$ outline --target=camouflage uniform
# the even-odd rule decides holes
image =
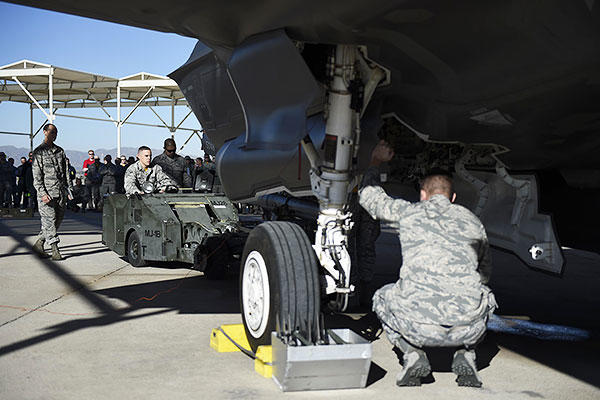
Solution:
[[[187,172],[188,170],[185,158],[179,155],[175,154],[173,158],[171,158],[163,152],[152,160],[152,165],[159,165],[166,174],[175,182],[178,187],[192,188],[192,180],[191,175]]]
[[[378,316],[391,342],[405,351],[404,339],[416,346],[448,346],[475,345],[485,332],[487,318],[497,306],[491,290],[486,286],[491,272],[488,240],[483,226],[476,216],[462,206],[453,204],[443,195],[434,195],[427,201],[415,203],[389,197],[379,185],[379,170],[372,167],[367,171],[360,194],[360,203],[373,217],[387,221],[398,230],[402,245],[403,261],[399,280],[394,284],[388,284],[377,291],[373,298],[373,309]]]
[[[143,194],[142,185],[146,182],[151,182],[158,190],[164,190],[167,186],[175,184],[168,175],[163,172],[159,164],[146,168],[141,165],[140,161],[137,162],[128,167],[125,173],[124,182],[125,190],[126,194]]]
[[[59,242],[57,231],[63,219],[67,201],[68,193],[72,193],[73,186],[71,180],[69,179],[65,153],[62,148],[54,144],[50,145],[43,143],[33,151],[33,162],[32,166],[33,182],[37,195],[39,212],[41,217],[41,231],[37,239],[45,240],[46,244],[52,245]],[[48,195],[52,200],[47,204],[42,201],[43,195]]]

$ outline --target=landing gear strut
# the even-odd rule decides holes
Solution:
[[[362,87],[362,82],[358,80],[355,68],[358,52],[357,45],[338,45],[328,65],[329,78],[326,131],[323,160],[307,137],[301,143],[311,163],[310,171],[312,190],[319,201],[320,207],[314,250],[321,265],[325,270],[326,295],[335,295],[335,300],[329,304],[336,310],[344,312],[348,303],[348,296],[354,289],[350,282],[351,261],[348,251],[348,233],[352,227],[351,214],[345,211],[350,185],[352,181],[352,163],[360,134],[360,114],[363,108],[362,92],[356,89],[357,85]]]

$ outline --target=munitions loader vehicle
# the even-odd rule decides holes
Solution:
[[[137,194],[131,195],[117,194],[107,197],[104,204],[102,243],[121,256],[125,256],[130,264],[136,267],[144,266],[151,262],[176,262],[188,264],[193,268],[204,272],[208,279],[219,279],[226,275],[228,268],[234,268],[238,261],[246,236],[239,222],[237,211],[229,199],[222,194],[185,192],[173,193],[177,188],[173,188],[165,193],[154,193],[153,188],[144,187],[145,194]]]

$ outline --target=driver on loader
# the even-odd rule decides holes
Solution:
[[[168,186],[176,186],[166,173],[164,173],[159,165],[150,166],[152,159],[152,152],[150,148],[146,146],[140,146],[137,155],[138,161],[125,170],[124,185],[126,194],[144,194],[143,186],[146,182],[151,183],[158,192],[164,193]]]

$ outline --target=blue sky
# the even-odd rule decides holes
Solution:
[[[105,75],[118,78],[144,71],[165,76],[186,62],[197,40],[177,35],[158,32],[0,2],[0,66],[24,59],[28,59],[60,67]],[[60,130],[57,143],[66,149],[85,151],[90,148],[116,148],[116,127],[110,122],[88,121],[58,116],[55,121]],[[143,143],[159,150],[164,139],[170,135],[167,129],[125,125],[122,132],[122,146],[137,147]],[[0,131],[29,132],[29,110],[26,104],[2,102],[0,106]],[[160,124],[159,120],[148,109],[138,109],[131,117],[131,121]],[[0,144],[29,147],[29,139],[25,136],[0,135]],[[66,114],[105,118],[101,109],[67,110],[57,111]],[[191,155],[200,154],[200,141],[196,138],[191,140],[182,153]],[[178,146],[182,145],[190,134],[185,131],[178,131],[175,136]],[[156,109],[165,121],[170,121],[170,107],[161,107]],[[192,114],[182,126],[196,128],[201,126]],[[36,128],[46,119],[39,110],[34,115]],[[178,107],[175,120],[183,118],[188,108]],[[116,119],[116,108],[109,108],[109,113]],[[41,134],[35,138],[34,147],[41,141]]]

